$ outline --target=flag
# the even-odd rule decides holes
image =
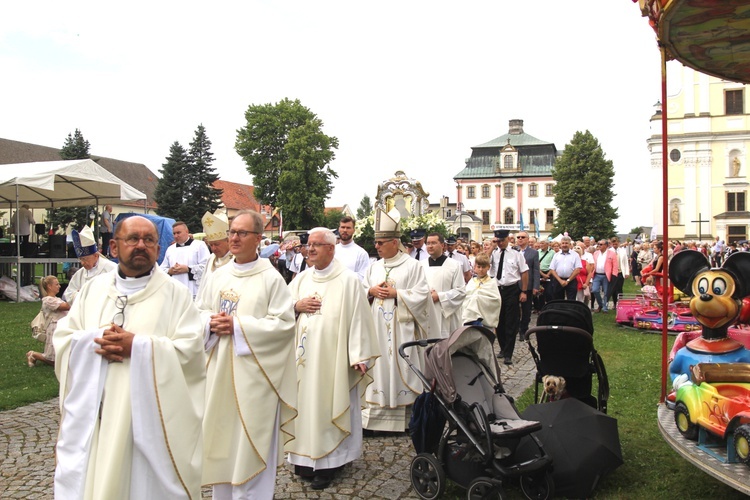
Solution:
[[[523,215],[521,212],[520,217],[520,231],[524,231],[524,222]]]
[[[656,240],[657,236],[657,224],[654,224],[654,225],[651,230],[650,235],[650,239],[651,241]]]
[[[533,222],[535,226],[535,234],[538,241],[540,238],[540,231],[538,219],[538,211],[534,211],[533,214],[533,218],[534,218]]]
[[[282,213],[281,209],[278,209],[279,223],[279,238],[281,242],[283,238],[283,220]]]

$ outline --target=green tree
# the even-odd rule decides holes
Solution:
[[[369,196],[365,194],[360,202],[359,208],[358,208],[356,213],[357,219],[363,219],[372,213],[373,209],[373,205]]]
[[[185,211],[184,196],[187,192],[186,174],[190,166],[187,152],[176,140],[170,147],[169,155],[159,171],[162,175],[157,184],[153,197],[158,205],[157,214],[177,220],[183,220],[184,216],[189,214]]]
[[[343,211],[337,209],[333,209],[325,213],[323,227],[326,227],[332,230],[337,229],[339,226],[340,221],[345,215]]]
[[[642,226],[638,226],[633,228],[629,231],[629,234],[634,234],[638,235],[642,233],[643,232],[643,228]]]
[[[212,166],[214,159],[210,150],[211,142],[206,135],[205,128],[201,123],[196,130],[188,152],[189,169],[185,176],[185,182],[187,191],[184,196],[184,207],[182,219],[192,231],[197,232],[202,230],[201,218],[206,211],[213,213],[221,204],[222,190],[214,188],[213,184],[219,177]]]
[[[98,217],[97,207],[87,207],[65,207],[48,209],[46,219],[51,228],[56,228],[60,226],[66,227],[68,223],[72,223],[76,229],[80,229],[85,225],[92,223],[89,214],[93,214],[95,218]],[[86,159],[90,158],[89,150],[91,145],[83,136],[80,130],[76,128],[73,134],[69,133],[60,152],[60,156],[62,160],[67,160]]]
[[[284,227],[288,229],[308,229],[324,222],[324,204],[332,189],[332,179],[339,176],[328,166],[335,157],[334,150],[338,148],[338,138],[322,133],[323,122],[298,100],[285,99],[275,104],[250,105],[245,114],[247,125],[237,131],[236,150],[248,166],[248,171],[253,177],[255,196],[260,203],[283,209]]]
[[[558,208],[558,213],[555,222],[555,231],[559,233],[566,231],[575,239],[591,234],[596,238],[610,237],[615,234],[614,220],[618,217],[617,208],[612,206],[614,169],[612,161],[607,159],[597,139],[588,130],[584,133],[577,131],[553,168],[553,178],[556,182],[554,189],[555,203]]]
[[[90,158],[89,150],[90,146],[89,141],[85,140],[80,130],[76,128],[74,134],[68,134],[64,144],[60,152],[60,155],[63,160],[85,159]]]

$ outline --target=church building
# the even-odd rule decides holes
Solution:
[[[750,144],[750,116],[744,103],[747,85],[731,82],[701,73],[675,62],[669,62],[667,76],[667,100],[665,108],[658,102],[656,112],[651,119],[651,135],[647,142],[651,157],[651,187],[645,179],[644,189],[649,189],[655,201],[653,219],[657,224],[657,233],[662,235],[662,194],[661,190],[662,160],[661,114],[665,109],[668,120],[668,233],[670,239],[710,241],[718,237],[728,243],[748,239],[750,216],[747,203],[748,179],[748,148]]]

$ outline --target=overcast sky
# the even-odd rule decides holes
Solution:
[[[615,168],[615,203],[619,209],[618,231],[652,223],[650,201],[637,197],[639,187],[651,173],[646,145],[653,106],[660,97],[660,62],[654,33],[632,0],[526,1],[354,1],[293,0],[228,2],[158,1],[119,3],[71,0],[65,1],[5,2],[0,20],[0,137],[60,148],[68,134],[79,128],[91,145],[92,154],[143,163],[157,173],[175,140],[187,147],[202,122],[213,145],[214,165],[223,180],[252,184],[252,179],[234,148],[236,130],[245,124],[244,113],[250,104],[274,103],[284,98],[298,99],[324,121],[324,131],[341,141],[332,168],[340,175],[327,205],[357,208],[364,193],[374,197],[378,183],[400,170],[421,181],[434,203],[444,194],[456,201],[455,177],[475,146],[507,133],[509,119],[523,118],[525,132],[564,148],[576,131],[591,130]]]

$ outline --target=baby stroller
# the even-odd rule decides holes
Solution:
[[[536,327],[529,329],[525,336],[537,369],[535,389],[535,401],[539,401],[539,387],[545,374],[565,377],[565,391],[562,397],[575,397],[606,414],[609,395],[609,384],[603,360],[594,347],[593,342],[594,328],[590,309],[586,304],[577,301],[555,300],[547,303],[539,314]],[[596,373],[598,383],[597,396],[592,396],[593,388],[592,378]]]
[[[412,461],[410,470],[412,486],[421,498],[431,500],[437,498],[444,492],[447,477],[467,490],[467,498],[502,498],[504,485],[511,479],[518,479],[526,499],[549,499],[555,494],[551,474],[551,459],[544,451],[540,442],[531,433],[542,428],[540,422],[523,420],[514,405],[512,398],[506,395],[499,378],[500,371],[493,350],[494,334],[482,326],[465,326],[454,331],[448,339],[431,339],[408,342],[399,346],[399,353],[422,381],[425,391],[415,403],[410,431],[418,455]],[[529,435],[539,450],[533,458],[519,463],[513,456],[520,439]],[[426,369],[424,373],[410,360],[404,349],[411,347],[427,348],[424,353]]]

